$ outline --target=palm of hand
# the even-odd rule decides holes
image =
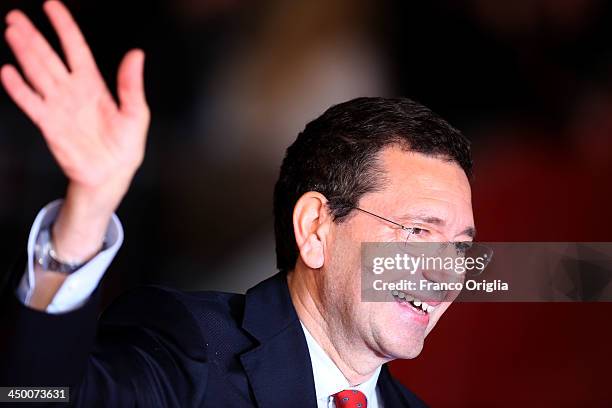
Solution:
[[[82,34],[66,8],[59,1],[49,1],[43,6],[60,39],[70,71],[40,33],[23,13],[14,10],[6,16],[8,25],[5,36],[19,63],[28,84],[14,67],[8,64],[2,68],[1,75],[2,82],[9,95],[40,129],[52,153],[71,183],[87,188],[96,188],[105,184],[112,184],[116,179],[129,180],[142,162],[149,119],[149,113],[144,94],[143,77],[144,54],[139,50],[133,50],[126,54],[118,70],[118,105],[105,85]]]

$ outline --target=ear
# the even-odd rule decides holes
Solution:
[[[293,224],[296,243],[300,253],[300,257],[307,266],[313,269],[321,268],[324,264],[326,239],[328,234],[331,218],[326,205],[327,199],[321,194],[317,192],[308,192],[301,196],[294,207],[293,216]]]

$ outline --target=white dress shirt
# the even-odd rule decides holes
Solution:
[[[306,338],[312,365],[316,394],[317,408],[336,408],[332,395],[344,390],[359,390],[367,397],[367,408],[382,408],[382,399],[379,394],[380,390],[376,387],[381,368],[380,365],[368,380],[356,386],[351,386],[340,370],[309,332],[302,322],[302,327]]]
[[[76,271],[68,276],[45,311],[54,314],[68,312],[82,306],[97,287],[106,270],[114,258],[123,241],[123,230],[119,219],[113,214],[105,236],[105,249]],[[351,386],[340,370],[312,336],[302,323],[310,355],[316,392],[317,408],[336,408],[332,396],[343,390],[358,390],[364,393],[367,399],[368,408],[382,408],[382,399],[376,386],[381,367],[377,369],[369,380],[356,386]],[[17,289],[17,296],[25,305],[29,304],[29,300],[35,286],[33,262],[36,239],[41,229],[47,228],[54,222],[61,207],[62,200],[56,200],[43,208],[38,214],[30,231],[27,250],[28,254],[27,269],[24,274]]]

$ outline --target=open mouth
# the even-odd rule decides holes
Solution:
[[[393,290],[391,293],[395,300],[402,304],[409,304],[417,313],[424,314],[428,314],[432,312],[436,307],[413,296],[402,291]]]

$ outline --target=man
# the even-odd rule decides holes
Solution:
[[[362,302],[360,296],[360,250],[362,242],[428,241],[439,242],[472,240],[474,231],[469,180],[471,164],[469,142],[456,130],[425,107],[406,99],[360,98],[333,107],[307,125],[287,151],[274,192],[275,229],[278,273],[242,295],[214,292],[187,293],[156,287],[140,288],[119,298],[95,323],[99,281],[121,243],[123,235],[118,219],[113,215],[143,158],[149,114],[143,91],[143,51],[131,50],[120,64],[118,75],[118,105],[106,88],[80,30],[60,2],[49,1],[43,6],[60,38],[68,66],[64,64],[23,13],[12,11],[7,17],[6,38],[28,82],[11,66],[2,67],[1,80],[9,95],[37,125],[70,183],[65,198],[41,210],[31,231],[25,265],[15,267],[2,310],[9,332],[2,340],[1,385],[71,386],[71,400],[80,406],[365,407],[424,406],[415,395],[391,377],[385,363],[398,358],[414,358],[420,353],[425,338],[451,302],[431,302],[427,313],[400,302]]]

